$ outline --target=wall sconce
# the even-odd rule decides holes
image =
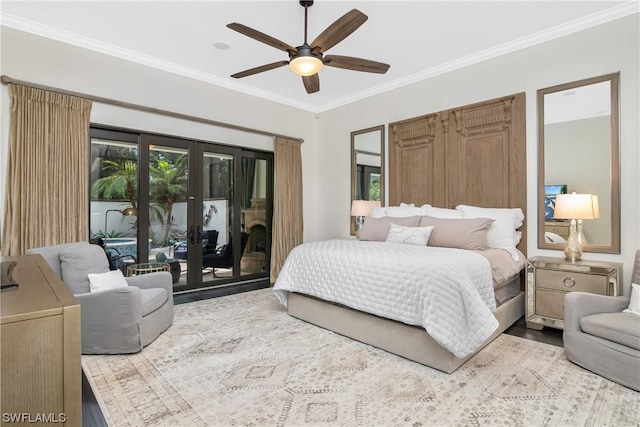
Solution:
[[[559,194],[556,196],[554,218],[561,219],[570,219],[570,234],[564,249],[566,260],[573,262],[581,260],[582,252],[582,246],[585,241],[582,229],[582,223],[584,219],[594,219],[599,218],[599,206],[597,196],[590,194],[576,194],[575,192],[570,194]]]
[[[119,212],[124,216],[137,216],[139,211],[135,208],[131,207],[122,210],[116,209],[108,209],[105,213],[105,219],[104,224],[105,228],[104,235],[104,248],[106,249],[107,245],[108,227],[107,228],[108,213],[111,212]]]

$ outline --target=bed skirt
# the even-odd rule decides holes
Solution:
[[[292,316],[351,338],[447,373],[452,373],[481,349],[488,344],[524,315],[524,292],[520,292],[517,296],[499,306],[494,313],[499,323],[497,330],[486,340],[476,352],[463,358],[458,358],[431,338],[423,328],[405,324],[297,293],[288,293],[288,313]]]

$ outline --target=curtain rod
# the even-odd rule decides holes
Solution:
[[[86,94],[62,89],[14,79],[3,74],[0,78],[1,84],[14,84],[58,93],[87,99],[96,102],[146,112],[162,115],[185,120],[221,127],[244,132],[289,139],[297,141],[304,142],[304,139],[246,127],[204,118],[175,112],[142,105]]]

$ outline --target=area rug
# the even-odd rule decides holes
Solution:
[[[604,379],[567,361],[563,349],[503,334],[452,374],[443,373],[288,316],[270,289],[256,291],[175,306],[175,323],[153,343],[138,354],[123,356],[82,356],[82,366],[109,426],[451,426],[486,425],[523,426],[636,426],[640,417],[640,393]]]

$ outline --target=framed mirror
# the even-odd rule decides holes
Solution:
[[[361,130],[351,132],[351,201],[356,200],[369,200],[380,201],[384,206],[384,180],[385,176],[384,167],[384,133],[385,129],[384,125],[381,125]],[[355,217],[350,217],[350,231],[352,236],[356,234],[357,226]]]
[[[556,194],[569,193],[585,193],[597,196],[599,208],[599,218],[583,220],[584,243],[583,252],[620,253],[620,195],[618,103],[619,73],[615,73],[538,90],[538,248],[563,250],[569,233],[569,220],[554,218],[554,202]]]

